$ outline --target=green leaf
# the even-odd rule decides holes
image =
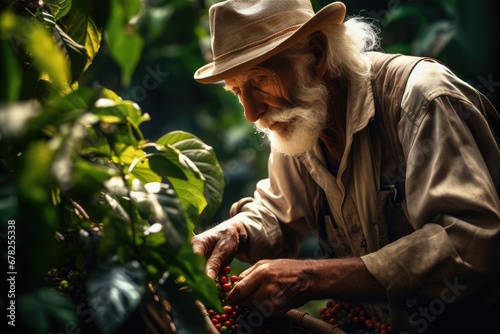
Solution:
[[[153,182],[145,185],[145,188],[149,194],[153,194],[160,206],[155,208],[156,219],[163,227],[162,231],[166,236],[168,241],[173,245],[176,250],[181,246],[188,236],[188,231],[186,217],[185,217],[182,205],[174,189],[170,185],[163,183]],[[158,210],[161,207],[165,215],[159,214]],[[164,216],[169,218],[164,220],[157,219]],[[176,243],[172,243],[175,239]]]
[[[97,122],[97,117],[90,113],[84,113],[72,124],[63,124],[60,128],[60,133],[52,139],[52,146],[57,148],[57,152],[52,165],[52,172],[62,190],[67,190],[73,187],[75,181],[74,178],[75,164],[78,158],[77,154],[82,140],[86,137],[86,127]]]
[[[111,55],[122,71],[122,83],[125,87],[129,86],[132,75],[140,59],[144,45],[144,40],[138,33],[134,24],[129,21],[135,15],[140,7],[138,6],[139,2],[136,0],[130,0],[127,5],[123,5],[120,0],[112,0],[112,12],[106,29],[107,37],[107,42]]]
[[[67,59],[65,55],[55,42],[52,36],[42,27],[38,27],[29,35],[28,44],[28,48],[33,57],[33,64],[42,74],[46,74],[53,85],[56,91],[65,91],[69,89],[70,67]]]
[[[53,290],[46,288],[39,288],[33,292],[20,294],[18,304],[19,312],[22,317],[23,323],[31,329],[31,333],[42,334],[48,333],[54,329],[54,323],[58,324],[60,328],[69,328],[70,325],[76,327],[78,323],[78,318],[75,311],[75,306],[69,298],[62,295]]]
[[[131,199],[140,212],[142,216],[147,218],[151,225],[144,233],[146,236],[156,233],[162,233],[165,235],[168,248],[173,251],[169,253],[177,253],[188,237],[188,232],[186,220],[181,203],[171,185],[154,182],[143,185],[137,180],[132,181],[132,190],[130,194]]]
[[[204,257],[194,253],[190,242],[186,242],[183,246],[176,257],[172,259],[168,268],[168,271],[173,274],[182,277],[186,285],[190,287],[194,296],[206,306],[222,310],[222,305],[219,298],[219,293],[215,283],[206,275],[205,270],[206,259]]]
[[[90,195],[102,190],[105,182],[112,177],[117,176],[119,172],[109,167],[90,162],[79,158],[74,165],[72,191],[80,193],[88,194]]]
[[[140,108],[137,104],[132,101],[124,100],[117,100],[106,98],[101,98],[96,101],[94,110],[97,116],[115,116],[120,118],[122,122],[126,122],[130,124],[138,134],[142,137],[142,134],[139,128],[140,125],[145,122],[150,120],[150,116],[147,114],[143,114]]]
[[[2,60],[0,63],[0,79],[0,102],[14,102],[19,98],[19,94],[21,87],[21,81],[22,75],[19,63],[10,44],[7,40],[0,39],[0,54],[2,54]],[[5,18],[2,14],[0,20],[4,20]],[[0,25],[2,25],[1,21]]]
[[[154,171],[159,175],[169,178],[175,178],[183,180],[188,180],[185,169],[181,168],[179,164],[174,163],[173,161],[178,160],[178,152],[172,149],[172,152],[175,159],[170,155],[168,156],[165,154],[153,154],[149,156],[149,160],[151,168]],[[165,151],[171,149],[170,147],[165,147]]]
[[[102,27],[96,23],[91,11],[92,9],[93,2],[85,1],[73,1],[71,9],[65,20],[66,26],[65,31],[75,42],[86,47],[87,59],[84,70],[88,68],[93,61],[99,50],[102,37]]]
[[[18,17],[14,14],[9,12],[3,12],[0,21],[2,34],[9,35],[24,46],[30,54],[32,58],[32,63],[41,75],[41,78],[49,80],[54,87],[55,92],[68,90],[69,86],[68,82],[69,78],[69,65],[65,55],[54,40],[48,29],[36,20],[25,17]]]
[[[159,154],[151,154],[149,158],[152,163],[151,168],[155,173],[167,179],[173,186],[180,200],[189,223],[189,230],[192,232],[196,224],[203,209],[207,206],[207,202],[204,196],[204,181],[203,176],[192,162],[186,164],[187,158],[181,154],[178,150],[170,146],[162,148],[163,153]]]
[[[171,310],[171,314],[177,329],[176,333],[179,334],[205,333],[206,331],[204,320],[200,309],[197,307],[196,302],[195,295],[187,291],[183,292],[179,291],[180,286],[175,281],[174,275],[168,275],[164,281],[157,287],[157,291],[161,296],[167,300],[172,307]]]
[[[140,180],[142,183],[157,182],[161,182],[161,177],[153,171],[151,169],[149,165],[149,161],[145,152],[136,148],[129,146],[122,151],[118,157],[113,158],[116,162],[124,164],[126,170],[125,172]]]
[[[130,224],[131,223],[131,219],[128,213],[123,207],[117,199],[112,196],[108,194],[104,194],[104,198],[110,207],[115,217],[119,219],[119,220]]]
[[[143,271],[138,262],[134,261],[122,265],[108,264],[101,267],[90,276],[87,282],[87,289],[89,297],[89,303],[96,316],[95,320],[97,325],[103,333],[111,333],[117,329],[139,305],[145,291],[146,283],[146,278]]]
[[[60,19],[68,14],[71,8],[72,4],[72,0],[48,0],[44,1],[44,3],[51,11],[54,16],[56,21],[60,20]]]
[[[80,76],[83,72],[86,67],[88,58],[87,53],[87,49],[83,46],[77,43],[58,26],[53,29],[54,36],[59,39],[60,43],[59,43],[64,49],[66,53],[69,58],[72,81],[78,80]]]
[[[122,98],[112,90],[106,88],[102,88],[100,92],[102,98],[112,100],[110,101],[118,102],[122,101]]]
[[[224,189],[224,177],[222,169],[219,164],[213,148],[207,145],[197,137],[189,133],[181,131],[175,131],[161,137],[156,143],[166,146],[171,145],[177,149],[195,165],[202,174],[205,180],[204,195],[208,204],[204,213],[204,218],[208,220],[213,216],[219,207],[222,201]]]
[[[73,91],[66,95],[59,96],[49,101],[45,105],[45,113],[49,115],[45,116],[53,122],[64,123],[68,121],[67,115],[79,115],[89,110],[91,105],[96,98],[96,94],[94,90],[87,88],[80,88],[80,89]],[[69,120],[74,117],[70,116]]]

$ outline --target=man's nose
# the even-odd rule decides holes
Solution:
[[[255,91],[249,88],[242,91],[240,97],[240,102],[244,108],[244,113],[247,120],[252,123],[258,120],[261,115],[267,111],[268,106],[259,96]]]

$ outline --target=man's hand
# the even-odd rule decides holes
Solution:
[[[192,247],[194,252],[207,257],[206,270],[208,276],[214,281],[222,266],[229,264],[233,259],[236,253],[246,246],[247,240],[247,232],[242,222],[236,221],[226,221],[200,234],[194,236],[191,241]]]
[[[273,315],[281,315],[292,308],[300,306],[306,302],[309,298],[310,285],[314,282],[310,268],[306,260],[279,259],[277,260],[262,260],[258,262],[253,266],[240,274],[238,282],[227,296],[227,302],[245,308],[256,309],[266,317]]]
[[[280,315],[291,309],[302,305],[307,301],[316,299],[339,298],[350,300],[377,301],[386,301],[386,291],[380,284],[368,271],[360,258],[346,258],[344,259],[305,260],[280,259],[276,260],[261,260],[241,274],[237,283],[227,296],[227,303],[256,310],[266,317],[273,315]]]

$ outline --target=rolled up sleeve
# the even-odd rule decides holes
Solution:
[[[269,178],[262,180],[257,183],[253,197],[244,198],[232,205],[230,212],[231,220],[237,220],[243,222],[248,232],[250,244],[250,253],[238,255],[238,259],[248,262],[255,262],[262,259],[285,257],[294,257],[298,255],[300,245],[308,232],[316,230],[315,223],[315,218],[310,195],[311,190],[306,186],[303,168],[299,161],[292,157],[272,151],[269,159],[268,170]]]

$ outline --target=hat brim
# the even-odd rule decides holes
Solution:
[[[212,62],[203,66],[196,71],[194,75],[194,79],[199,82],[205,84],[216,83],[243,71],[249,69],[293,45],[313,33],[327,26],[338,25],[342,24],[345,18],[346,12],[346,6],[341,2],[335,2],[326,6],[320,10],[306,22],[297,29],[283,34],[257,47],[247,49],[232,58],[218,63]]]

